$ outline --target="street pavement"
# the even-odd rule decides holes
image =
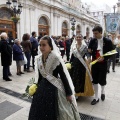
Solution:
[[[29,111],[30,107],[30,102],[25,101],[25,100],[18,97],[16,93],[21,94],[23,94],[27,85],[29,80],[33,77],[34,77],[35,72],[34,71],[29,73],[25,72],[26,73],[18,77],[16,74],[16,64],[14,61],[10,69],[13,76],[10,78],[14,81],[7,82],[2,79],[2,66],[0,66],[0,87],[2,88],[6,88],[7,92],[0,90],[0,106],[3,106],[1,107],[0,108],[0,115],[4,117],[4,120],[27,120],[28,118]],[[78,108],[79,112],[85,114],[97,117],[102,119],[109,120],[120,120],[120,66],[117,65],[116,68],[116,72],[112,72],[112,69],[111,71],[107,76],[107,85],[105,90],[106,96],[106,98],[104,102],[103,102],[100,100],[98,104],[92,106],[90,103],[92,101],[93,97],[80,97],[78,101]],[[5,104],[2,103],[4,103],[8,104],[6,108],[11,109],[9,107],[8,101],[11,105],[13,103],[16,107],[16,111],[13,106],[14,112],[8,116],[8,114],[7,114],[9,110],[8,110],[6,114],[6,109]],[[11,91],[15,92],[15,95],[11,94]],[[99,88],[99,98],[100,96],[100,91],[102,91]],[[1,116],[0,119],[1,120],[3,120]],[[17,107],[19,108],[17,111]],[[98,87],[100,88],[100,86]],[[32,68],[31,69],[32,71]],[[11,111],[12,113],[12,110]]]

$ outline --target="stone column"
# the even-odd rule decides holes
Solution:
[[[57,13],[53,13],[54,18],[53,23],[54,21],[53,28],[53,32],[54,30],[53,35],[58,35],[58,22]]]
[[[81,34],[84,36],[86,36],[86,32],[85,23],[83,20],[82,22],[81,26],[82,24],[81,29]]]
[[[50,37],[52,35],[54,35],[54,27],[55,29],[54,23],[53,10],[51,7],[50,14],[50,22],[49,29],[49,33]]]

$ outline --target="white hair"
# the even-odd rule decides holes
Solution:
[[[69,36],[66,36],[67,39],[69,39]]]
[[[3,39],[7,38],[7,33],[6,32],[2,32],[0,36],[0,38],[5,38]]]
[[[16,39],[15,38],[14,43],[18,43],[18,41],[21,41],[19,39]]]

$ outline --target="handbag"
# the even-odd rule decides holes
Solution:
[[[27,59],[25,55],[26,54],[23,54],[24,60],[24,64],[27,64]]]

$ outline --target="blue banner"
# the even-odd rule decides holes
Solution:
[[[106,15],[106,31],[112,33],[114,33],[118,30],[120,17],[118,14],[110,14]]]

